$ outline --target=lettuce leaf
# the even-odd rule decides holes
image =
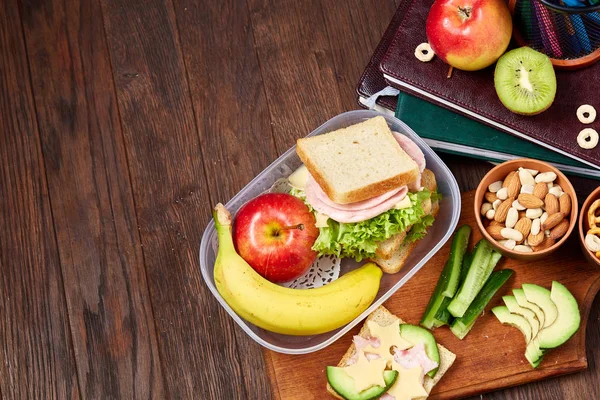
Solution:
[[[412,240],[416,240],[424,235],[424,231],[433,221],[433,217],[427,218],[424,214],[422,206],[423,201],[431,197],[433,193],[424,189],[423,191],[408,194],[412,206],[402,209],[392,209],[369,220],[356,223],[341,223],[331,219],[327,221],[328,226],[320,228],[320,233],[312,248],[321,255],[332,254],[341,257],[348,257],[360,261],[366,258],[373,258],[379,242],[386,240],[398,233],[406,230],[410,226],[416,224],[420,226],[415,228]],[[307,202],[303,190],[292,189],[291,194]]]
[[[403,243],[411,243],[419,240],[423,238],[427,232],[427,228],[432,225],[434,221],[434,217],[431,215],[425,215],[420,221],[413,225],[411,229],[407,235]]]

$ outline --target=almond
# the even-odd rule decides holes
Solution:
[[[542,230],[546,230],[551,229],[558,225],[564,218],[564,216],[560,213],[556,213],[551,215],[546,219],[542,225]]]
[[[502,184],[502,187],[508,187],[510,182],[511,178],[516,175],[518,177],[517,171],[511,171],[506,177]]]
[[[523,237],[524,238],[528,237],[529,234],[531,229],[532,223],[530,219],[525,217],[518,220],[514,228],[515,229],[522,233]]]
[[[559,209],[562,214],[566,217],[570,215],[571,209],[571,199],[569,194],[565,193],[563,193],[559,198]]]
[[[490,203],[493,203],[496,199],[497,201],[497,197],[495,193],[487,192],[484,195],[485,200]]]
[[[508,214],[508,212],[511,207],[514,200],[514,198],[510,197],[509,197],[500,204],[496,210],[495,214],[494,219],[499,222],[503,222],[505,221]]]
[[[544,201],[545,205],[545,209],[549,216],[558,213],[560,210],[559,202],[557,198],[552,194],[548,193],[545,197]]]
[[[518,200],[521,205],[529,209],[538,208],[542,207],[545,203],[540,199],[532,194],[522,193],[518,195]]]
[[[503,228],[506,226],[501,222],[495,221],[497,220],[492,219],[489,224],[489,226],[499,226]]]
[[[569,222],[567,219],[563,219],[560,223],[550,230],[550,238],[555,240],[559,239],[565,235],[569,227]],[[560,212],[559,214],[555,214],[558,215],[562,215]]]
[[[532,194],[540,199],[544,199],[548,192],[548,188],[546,184],[540,182],[535,185]]]
[[[549,237],[545,237],[543,241],[537,246],[533,246],[532,249],[535,251],[541,251],[546,249],[552,246],[556,243],[556,240]]]
[[[520,219],[524,217],[526,217],[526,211],[519,211],[518,218],[519,216],[519,220]]]
[[[518,174],[519,174],[520,183],[523,185],[532,185],[532,186],[536,184],[534,177],[528,171],[524,170],[519,170]]]
[[[486,228],[486,230],[491,237],[496,240],[501,240],[505,238],[501,235],[501,231],[504,227],[501,225],[491,225]]]
[[[511,178],[507,187],[508,189],[508,196],[511,197],[517,197],[521,189],[521,184],[519,179],[517,175],[516,174],[511,177]]]
[[[535,247],[540,245],[544,240],[545,236],[543,231],[539,231],[538,234],[536,234],[530,233],[528,237],[527,238],[529,245],[535,248]]]

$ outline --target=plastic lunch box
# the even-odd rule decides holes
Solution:
[[[384,274],[381,281],[379,292],[370,307],[348,324],[334,331],[312,336],[292,336],[279,334],[267,331],[252,324],[239,317],[227,304],[217,291],[214,280],[213,268],[216,257],[216,233],[214,222],[209,223],[202,237],[200,248],[200,263],[202,276],[213,295],[236,322],[249,336],[264,347],[277,352],[291,354],[304,354],[320,350],[334,342],[356,325],[400,288],[406,282],[441,248],[450,237],[457,224],[461,208],[459,188],[453,175],[444,163],[424,141],[403,122],[393,117],[375,111],[359,110],[343,113],[331,119],[313,131],[309,136],[322,134],[355,124],[372,117],[381,116],[385,118],[392,130],[402,133],[412,139],[421,149],[425,155],[427,168],[433,171],[436,177],[439,191],[442,195],[439,214],[425,237],[419,241],[400,272],[393,274]],[[276,180],[288,176],[302,164],[296,153],[294,146],[282,155],[256,177],[226,204],[227,209],[234,215],[244,203],[269,189]],[[352,260],[343,259],[340,275],[357,267],[357,263]]]

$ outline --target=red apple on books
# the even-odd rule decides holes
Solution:
[[[272,282],[286,282],[297,278],[307,271],[316,258],[317,253],[311,248],[319,234],[319,230],[315,225],[315,217],[302,200],[289,194],[283,193],[269,193],[258,196],[244,205],[239,211],[234,221],[233,232],[234,243],[238,253],[246,262],[262,276]]]
[[[511,39],[512,27],[512,19],[505,0],[436,0],[430,10],[426,24],[426,32],[429,44],[437,56],[450,65],[458,69],[469,71],[482,69],[494,63],[506,50]]]

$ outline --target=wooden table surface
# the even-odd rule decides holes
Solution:
[[[357,108],[354,86],[397,6],[392,0],[249,0],[245,1],[141,0],[1,0],[0,23],[0,395],[8,399],[118,398],[270,399],[271,393],[261,349],[239,329],[211,296],[200,275],[198,257],[200,239],[214,203],[227,200],[298,139],[334,115]],[[549,398],[582,399],[600,384],[600,303],[597,298],[588,325],[588,371],[578,374],[483,396],[496,399]],[[445,157],[464,190],[473,189],[489,165],[460,157]]]

